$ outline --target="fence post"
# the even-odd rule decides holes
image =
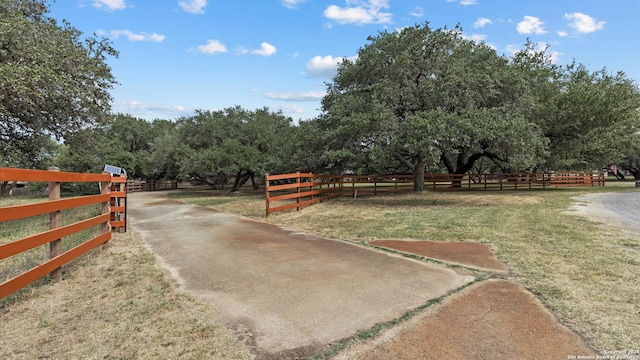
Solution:
[[[60,200],[60,182],[48,182],[48,201]],[[50,242],[49,259],[52,259],[60,255],[61,249],[61,238]],[[52,230],[60,227],[61,212],[59,210],[49,214],[49,229]],[[54,270],[49,274],[52,281],[56,282],[61,279],[61,268],[59,267]],[[61,171],[56,167],[49,167],[49,171],[57,172]]]
[[[265,192],[266,206],[265,217],[268,217],[269,215],[269,209],[270,205],[269,196],[270,195],[269,188],[270,184],[269,177],[269,173],[266,173],[265,176]]]
[[[298,196],[296,198],[296,203],[299,204],[300,202],[300,195],[301,177],[299,170],[296,174],[296,182],[297,186],[296,188]],[[299,205],[296,209],[298,212],[300,209]]]
[[[111,190],[111,181],[106,181],[100,183],[101,194],[109,194]],[[102,203],[101,208],[101,214],[110,214],[111,212],[110,206],[111,200],[110,198],[108,201]],[[102,224],[102,233],[107,233],[111,231],[110,222],[107,222]],[[104,171],[103,174],[110,174]]]

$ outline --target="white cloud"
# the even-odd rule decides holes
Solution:
[[[282,5],[287,8],[291,9],[295,9],[300,5],[310,0],[281,0]]]
[[[557,31],[557,35],[560,37],[564,37],[568,36],[568,33],[565,31],[559,30],[561,31]]]
[[[94,0],[93,2],[93,6],[99,9],[104,9],[110,11],[118,10],[122,10],[126,8],[126,5],[125,0]]]
[[[336,5],[331,5],[325,9],[324,16],[340,24],[353,24],[362,25],[376,23],[381,24],[390,23],[391,21],[392,13],[385,12],[381,11],[390,7],[387,0],[370,0],[366,1],[360,0],[347,0],[347,7],[343,8]]]
[[[460,0],[460,4],[464,6],[473,5],[475,5],[477,2],[477,0]],[[448,2],[455,2],[458,0],[445,0]]]
[[[595,31],[600,30],[604,27],[605,23],[604,21],[598,21],[588,15],[581,13],[575,12],[577,13],[565,14],[564,19],[571,21],[568,26],[572,27],[577,33],[583,34],[587,34]]]
[[[560,56],[564,54],[557,51],[553,51],[549,54],[548,54],[550,57],[550,61],[554,64],[558,64],[560,60]]]
[[[530,34],[534,33],[539,35],[540,34],[545,34],[546,32],[544,29],[544,24],[539,18],[531,16],[524,16],[523,21],[519,22],[516,29],[518,33],[523,34]]]
[[[277,50],[276,47],[266,42],[262,42],[260,48],[255,50],[251,51],[252,54],[260,55],[265,57],[270,56],[276,53]]]
[[[483,42],[487,37],[487,35],[483,34],[475,34],[467,35],[463,34],[462,37],[463,38],[467,40],[472,40],[476,42]]]
[[[263,94],[265,97],[272,100],[291,101],[316,101],[320,100],[327,94],[323,91],[307,91],[309,92],[291,93],[275,93],[271,92]]]
[[[492,20],[483,17],[479,17],[474,23],[474,28],[483,28],[487,25],[492,24]]]
[[[198,51],[208,54],[221,53],[227,52],[227,50],[226,46],[219,41],[217,40],[208,40],[206,45],[201,45],[197,47]]]
[[[127,101],[117,101],[112,104],[114,111],[129,114],[136,116],[161,118],[168,115],[175,116],[180,116],[187,115],[188,111],[183,106],[177,105],[150,104],[135,100],[131,100]]]
[[[410,15],[416,17],[423,17],[424,15],[424,9],[421,7],[416,7],[411,11]]]
[[[121,36],[126,37],[129,41],[136,42],[148,41],[153,42],[161,42],[165,40],[165,35],[155,33],[151,34],[145,33],[141,33],[137,34],[129,30],[113,30],[108,33],[111,39],[116,39]],[[104,35],[107,33],[101,30],[97,32],[100,35]]]
[[[190,0],[184,1],[178,1],[178,4],[184,11],[195,14],[202,14],[204,13],[204,9],[207,5],[207,0]]]
[[[331,78],[335,75],[337,67],[345,58],[339,57],[333,57],[328,55],[326,56],[315,56],[307,63],[306,68],[309,76],[319,78],[327,77]]]
[[[289,105],[285,105],[277,107],[275,108],[281,111],[285,114],[300,114],[304,113],[304,110],[298,106],[294,104],[287,104]]]

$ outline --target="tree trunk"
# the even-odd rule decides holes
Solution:
[[[422,155],[418,155],[416,161],[414,169],[414,192],[423,192],[425,189],[424,183],[425,169],[425,161]]]
[[[0,196],[7,196],[11,190],[13,186],[11,182],[5,181],[7,182],[0,182]]]
[[[258,184],[255,180],[255,173],[253,172],[251,172],[251,178],[252,186],[254,190],[258,190],[259,188],[259,182]]]
[[[255,173],[252,171],[248,169],[242,169],[237,173],[231,192],[235,192],[239,190],[250,178],[254,189],[256,189],[256,185],[254,177]]]

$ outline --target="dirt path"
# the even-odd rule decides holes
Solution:
[[[388,321],[470,282],[475,278],[466,273],[461,274],[444,266],[420,262],[361,246],[290,231],[276,226],[169,200],[164,193],[134,193],[128,197],[128,214],[131,225],[141,236],[160,261],[187,290],[216,304],[225,317],[223,321],[232,326],[241,325],[251,333],[259,358],[305,357],[331,343],[345,339],[380,322]]]

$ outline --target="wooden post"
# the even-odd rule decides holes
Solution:
[[[313,173],[310,173],[310,182],[312,185],[309,190],[310,191],[316,190],[315,189],[315,182],[316,178],[313,175]],[[321,179],[319,187],[320,193],[320,197],[322,197],[323,186],[322,179]],[[311,201],[312,200],[314,199],[314,195],[312,194],[310,197]]]
[[[101,182],[100,184],[101,194],[109,194],[111,190],[111,184],[110,180],[105,182]],[[111,212],[110,206],[111,200],[111,199],[107,201],[102,203],[101,208],[101,214],[110,214]],[[106,222],[102,224],[101,234],[102,233],[107,233],[111,231],[110,222]],[[106,172],[102,174],[110,174]]]
[[[296,198],[296,203],[299,204],[300,202],[300,188],[301,184],[300,173],[299,170],[296,174],[296,183],[297,185],[296,190],[298,195]],[[298,212],[300,209],[299,205],[296,209]]]
[[[48,201],[60,200],[60,182],[48,182]],[[60,210],[49,213],[49,229],[51,230],[59,228],[61,215]],[[61,239],[57,239],[50,242],[49,259],[52,259],[60,255],[61,249]],[[61,268],[57,268],[49,274],[52,281],[56,282],[61,279]],[[50,166],[49,171],[59,172],[59,168]]]
[[[269,200],[269,188],[270,184],[269,179],[269,173],[266,173],[265,176],[265,196],[266,202],[265,217],[268,217],[269,213],[269,209],[270,205]]]

